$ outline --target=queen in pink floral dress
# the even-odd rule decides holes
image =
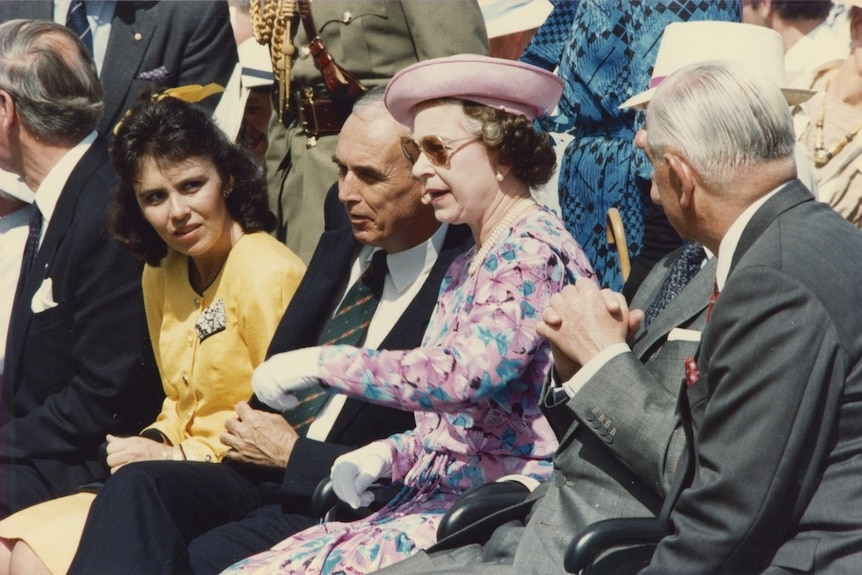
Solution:
[[[469,224],[478,245],[455,260],[442,284],[439,300],[420,348],[403,351],[382,351],[342,346],[317,347],[312,368],[299,376],[292,361],[309,350],[281,354],[268,361],[253,385],[258,396],[275,407],[285,407],[293,393],[308,386],[309,375],[316,378],[325,389],[416,412],[416,428],[371,445],[389,461],[385,473],[404,486],[400,493],[377,513],[352,523],[329,522],[300,532],[269,550],[232,565],[225,573],[366,574],[385,567],[433,544],[439,520],[453,500],[466,489],[511,474],[525,474],[542,481],[550,477],[552,456],[557,445],[554,434],[539,409],[539,393],[551,367],[549,344],[534,329],[551,296],[579,278],[594,276],[585,256],[556,215],[531,201],[528,187],[545,182],[553,171],[553,154],[547,141],[536,133],[510,147],[487,141],[486,127],[515,122],[504,134],[533,130],[531,114],[450,99],[423,105],[416,115],[414,134],[425,136],[416,142],[405,142],[405,152],[414,163],[413,174],[424,180],[426,197],[440,221]],[[470,81],[501,84],[493,93],[504,93],[513,72],[535,85],[535,91],[510,94],[513,99],[541,102],[556,84],[544,72],[527,65],[474,56]],[[386,103],[395,118],[407,124],[413,119],[397,112],[404,97],[398,77],[412,72],[408,67],[390,83]],[[442,67],[436,81],[444,84],[465,62],[456,57],[426,61]],[[500,66],[516,66],[501,78]],[[449,95],[458,96],[458,87],[449,84]],[[433,82],[417,80],[426,90]]]

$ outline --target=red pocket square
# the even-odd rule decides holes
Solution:
[[[700,378],[699,368],[696,361],[693,356],[688,356],[685,361],[685,381],[688,386],[694,385]]]

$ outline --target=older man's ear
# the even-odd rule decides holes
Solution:
[[[686,208],[691,204],[691,200],[695,187],[696,177],[689,163],[682,157],[672,152],[664,153],[664,158],[669,167],[669,177],[672,188],[676,191],[679,201],[681,207]]]

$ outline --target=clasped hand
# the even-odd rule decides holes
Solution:
[[[311,347],[273,355],[254,370],[252,377],[252,385],[255,395],[264,403],[274,409],[285,411],[294,409],[298,403],[295,393],[310,388],[318,383],[320,356],[320,347]]]
[[[601,289],[590,279],[580,279],[573,285],[565,286],[561,291],[550,298],[549,305],[543,312],[542,321],[537,324],[537,333],[550,341],[557,373],[564,380],[569,379],[573,373],[606,348],[617,343],[624,343],[635,333],[643,318],[643,311],[635,309],[630,311],[623,295],[607,289]]]

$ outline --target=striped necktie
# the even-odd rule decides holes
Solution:
[[[362,275],[349,289],[337,311],[325,326],[319,339],[319,345],[332,345],[339,344],[359,346],[364,342],[367,330],[381,297],[387,269],[385,251],[379,249],[373,256],[370,265]],[[298,407],[283,414],[300,436],[304,436],[328,396],[321,386],[316,385],[311,388],[297,393]]]
[[[66,20],[66,26],[74,32],[92,55],[93,53],[93,35],[87,18],[86,5],[85,1],[81,0],[73,0],[70,4]]]

